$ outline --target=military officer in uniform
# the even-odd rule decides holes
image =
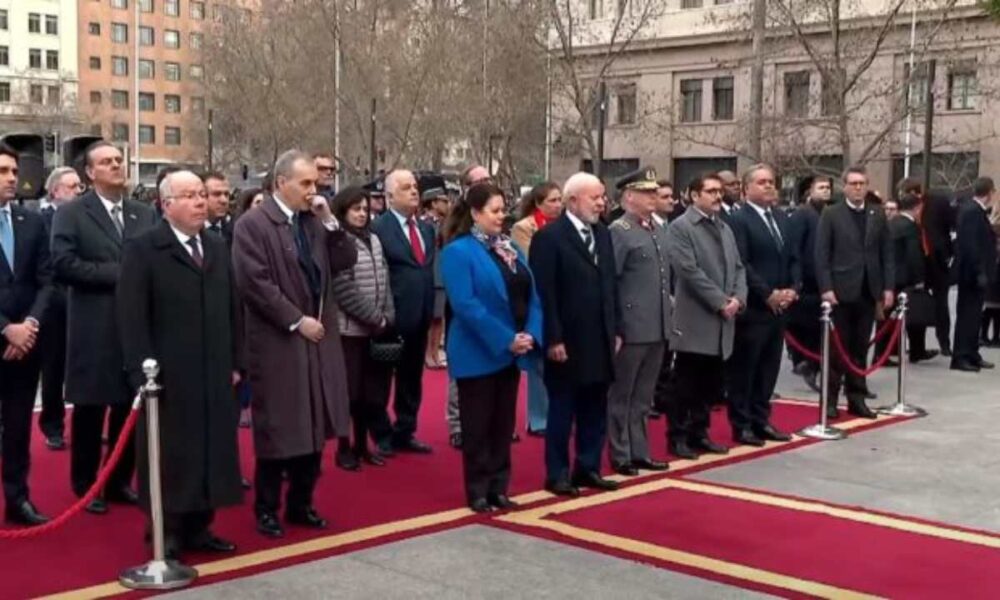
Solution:
[[[652,219],[658,203],[658,186],[655,171],[647,168],[626,175],[617,182],[625,213],[610,226],[614,253],[621,321],[616,329],[622,333],[623,343],[614,360],[615,379],[609,391],[608,414],[608,431],[610,460],[615,471],[624,475],[638,475],[638,469],[665,470],[668,464],[650,459],[646,423],[663,357],[666,339],[671,329],[670,267],[666,251],[666,230]]]

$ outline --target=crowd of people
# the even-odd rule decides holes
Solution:
[[[43,409],[38,424],[51,450],[66,449],[64,402],[73,405],[70,442],[72,491],[85,496],[120,435],[148,357],[160,364],[163,499],[168,553],[236,550],[210,529],[215,509],[241,502],[242,488],[253,487],[256,528],[263,536],[282,537],[286,526],[326,528],[313,499],[325,444],[336,441],[335,464],[349,471],[386,466],[397,452],[430,454],[434,450],[417,436],[425,369],[447,367],[450,382],[447,409],[451,445],[462,450],[465,500],[475,513],[517,508],[508,495],[520,374],[528,376],[527,434],[545,438],[545,489],[557,495],[576,497],[582,487],[614,491],[619,483],[602,476],[602,455],[622,476],[669,469],[651,450],[646,421],[666,414],[668,454],[685,460],[729,451],[709,434],[713,406],[726,406],[733,443],[754,446],[792,439],[771,422],[771,406],[788,331],[809,348],[819,348],[821,301],[833,305],[833,320],[854,365],[866,366],[874,323],[888,318],[900,292],[910,296],[909,360],[920,363],[937,355],[924,344],[925,328],[935,325],[940,349],[960,372],[992,368],[979,352],[980,343],[996,344],[998,321],[996,188],[988,177],[976,180],[971,197],[954,205],[907,179],[887,202],[871,192],[866,169],[852,166],[842,176],[843,199],[834,199],[831,178],[809,178],[794,211],[780,206],[775,169],[758,163],[739,177],[730,172],[700,175],[681,192],[646,167],[616,181],[616,209],[602,180],[584,172],[531,188],[509,218],[510,199],[481,165],[467,168],[454,194],[445,182],[398,168],[374,185],[334,188],[334,157],[290,150],[278,156],[265,189],[243,190],[235,199],[225,175],[177,170],[161,174],[156,207],[127,198],[124,156],[111,144],[98,141],[85,154],[86,187],[74,169],[53,170],[38,212],[14,204],[19,155],[0,145],[0,411],[6,520],[29,527],[47,522],[27,490],[32,412],[40,379]],[[92,514],[106,514],[112,504],[148,504],[146,430],[141,424],[100,495],[85,507]],[[829,416],[836,417],[841,388],[850,414],[873,419],[868,383],[838,357],[831,365]],[[253,428],[254,471],[251,484],[240,473],[237,429],[240,422]],[[815,364],[791,351],[795,371],[818,391]],[[953,347],[950,342],[948,293],[953,281],[959,286]]]

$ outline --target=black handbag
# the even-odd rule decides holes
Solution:
[[[377,362],[386,363],[395,363],[399,361],[403,347],[403,341],[400,335],[387,335],[378,337],[371,337],[369,345],[369,354],[371,358]]]
[[[915,289],[911,288],[906,291],[908,301],[906,319],[907,325],[919,327],[926,327],[935,325],[935,300],[926,289]]]

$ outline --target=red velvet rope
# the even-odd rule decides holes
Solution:
[[[821,362],[822,356],[808,349],[790,333],[786,331],[784,336],[787,343],[794,349],[800,353],[806,358],[817,363]]]
[[[889,318],[884,321],[882,325],[877,331],[875,335],[868,343],[868,347],[870,347],[877,343],[890,329],[894,323],[898,322],[898,319],[894,318]]]
[[[867,369],[862,369],[854,364],[851,360],[848,352],[844,347],[838,331],[834,328],[831,329],[833,343],[841,359],[841,361],[846,367],[850,371],[855,375],[861,377],[866,377],[871,374],[884,367],[895,350],[901,330],[900,323],[898,320],[892,320],[888,322],[895,324],[888,344],[882,356],[878,358],[872,366]]]
[[[121,458],[126,445],[131,439],[133,430],[139,414],[138,404],[134,404],[123,426],[115,447],[99,473],[96,481],[83,497],[57,517],[40,526],[18,529],[0,530],[0,539],[20,539],[32,537],[45,533],[60,527],[76,515],[101,492]]]

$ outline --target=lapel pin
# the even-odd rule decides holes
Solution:
[[[24,216],[22,215],[18,215],[16,220],[20,222],[24,221]]]
[[[129,216],[129,218],[133,220],[137,219],[136,215],[134,213],[130,213]]]

